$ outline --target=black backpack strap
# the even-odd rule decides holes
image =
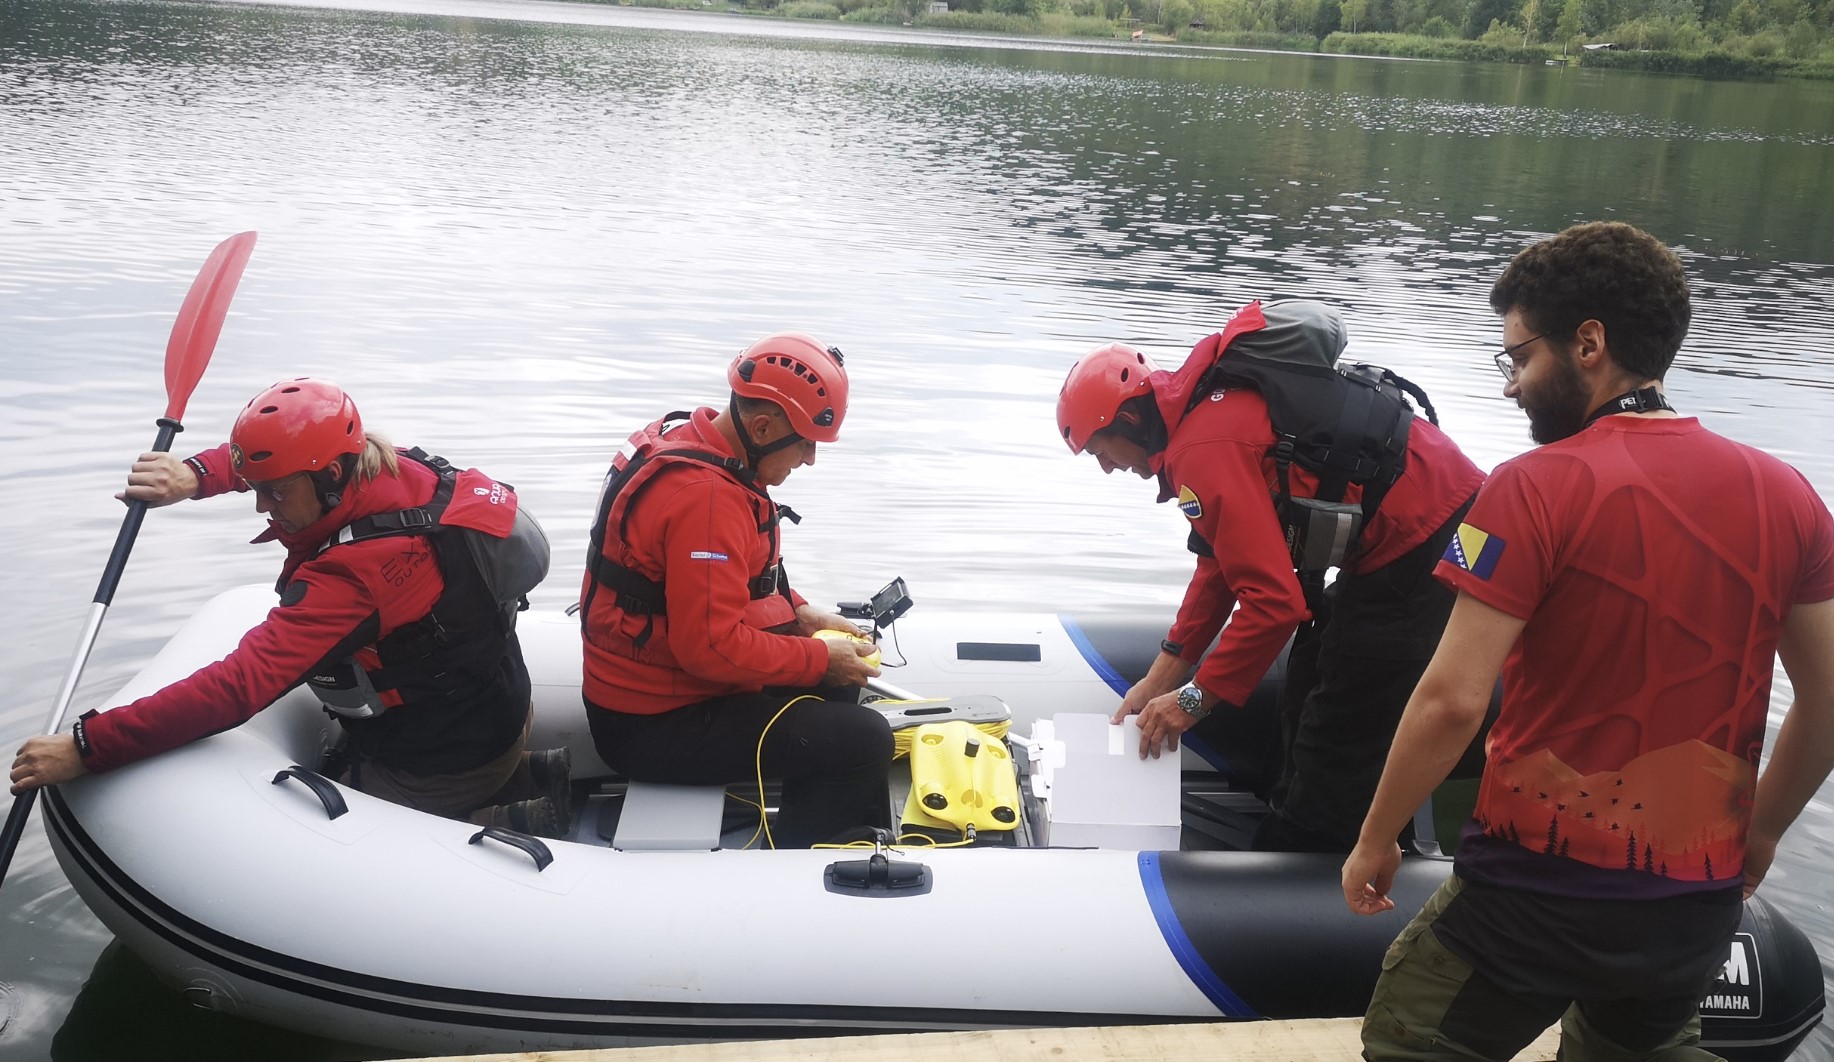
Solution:
[[[1375,422],[1378,411],[1376,400],[1380,392],[1375,386],[1353,380],[1342,390],[1343,400],[1338,413],[1336,427],[1318,459],[1320,463],[1318,501],[1342,502],[1351,483],[1367,483],[1378,473],[1378,463],[1363,452],[1363,443],[1378,427]]]
[[[320,549],[320,553],[334,546],[384,537],[427,533],[440,522],[453,497],[457,473],[449,464],[445,464],[432,497],[424,505],[401,510],[374,514],[354,520],[333,534]],[[406,456],[411,456],[419,451],[411,451]]]
[[[1436,428],[1439,424],[1435,408],[1422,387],[1384,368],[1383,379],[1401,390],[1414,399],[1429,420]]]

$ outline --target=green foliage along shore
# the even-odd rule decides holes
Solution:
[[[804,18],[915,26],[949,30],[1063,37],[1127,38],[1137,31],[1149,39],[1218,46],[1488,62],[1553,63],[1730,78],[1804,77],[1834,79],[1834,0],[948,0],[948,11],[932,12],[930,0],[712,0],[721,8]],[[709,0],[620,0],[644,6],[704,9]]]

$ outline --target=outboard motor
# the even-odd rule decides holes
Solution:
[[[1390,894],[1398,908],[1393,917],[1363,918],[1349,913],[1342,900],[1341,856],[1184,851],[1140,854],[1149,894],[1164,897],[1156,912],[1163,930],[1189,944],[1183,962],[1196,983],[1218,988],[1211,996],[1226,1017],[1289,1019],[1362,1015],[1379,975],[1382,957],[1395,934],[1447,876],[1449,859],[1404,858]],[[1820,962],[1808,937],[1761,895],[1746,902],[1740,928],[1730,945],[1723,975],[1702,1000],[1703,1046],[1734,1062],[1783,1062],[1823,1017],[1824,985]]]
[[[1810,940],[1760,894],[1746,902],[1740,928],[1734,937],[1722,975],[1702,1000],[1703,1046],[1734,1062],[1783,1062],[1821,1020],[1826,1000],[1821,965]]]

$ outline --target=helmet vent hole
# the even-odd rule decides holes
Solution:
[[[300,388],[296,386],[290,386],[283,388],[281,393],[286,394],[294,394],[300,392]]]
[[[248,461],[260,462],[268,460],[273,457],[273,451],[260,451],[246,456]]]
[[[263,414],[272,414],[279,411],[279,407],[274,405],[268,405],[261,408],[259,412]]]
[[[1122,369],[1120,375],[1121,382],[1124,384],[1128,381],[1130,374],[1130,369]]]

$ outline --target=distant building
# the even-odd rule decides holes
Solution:
[[[949,12],[949,6],[947,0],[930,0],[928,9],[929,13],[936,14],[943,14]]]

